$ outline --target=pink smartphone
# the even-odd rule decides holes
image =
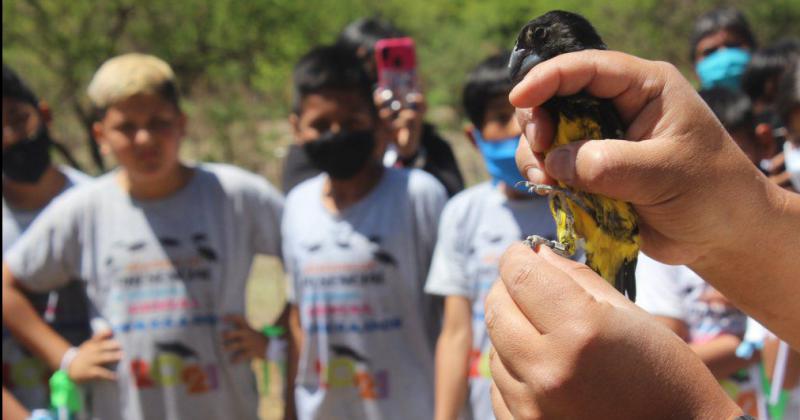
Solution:
[[[392,108],[406,106],[408,93],[418,93],[418,84],[416,72],[416,64],[415,45],[413,39],[409,37],[402,38],[390,38],[377,41],[375,48],[376,65],[377,63],[378,87],[392,91]]]

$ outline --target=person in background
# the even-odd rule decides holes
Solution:
[[[469,75],[463,90],[463,106],[471,124],[465,129],[467,138],[481,152],[492,179],[463,191],[450,200],[442,213],[434,256],[425,289],[427,293],[445,297],[444,318],[436,349],[436,408],[434,418],[439,420],[463,418],[493,419],[490,394],[489,355],[491,345],[485,326],[483,312],[485,297],[498,275],[497,264],[502,253],[510,245],[532,231],[550,238],[555,237],[555,226],[546,197],[528,194],[515,186],[523,179],[516,166],[515,154],[521,133],[513,107],[507,100],[512,87],[507,68],[510,52],[492,56],[481,62]]]
[[[390,134],[372,99],[372,85],[361,63],[351,50],[338,46],[323,46],[308,52],[296,65],[293,75],[295,93],[294,110],[289,119],[298,143],[312,165],[323,173],[296,186],[288,195],[282,225],[283,253],[290,282],[290,325],[300,358],[292,357],[296,374],[295,396],[299,419],[424,419],[433,417],[433,345],[438,326],[433,299],[425,295],[423,289],[435,245],[439,216],[447,198],[444,187],[431,175],[418,169],[386,168],[381,162]]]
[[[188,120],[181,110],[175,76],[168,64],[154,56],[128,53],[108,60],[96,71],[87,91],[98,115],[92,129],[103,153],[113,155],[120,167],[85,186],[68,192],[46,209],[3,258],[3,319],[13,334],[53,369],[62,368],[75,383],[88,382],[92,396],[89,411],[93,418],[118,419],[256,419],[257,398],[254,377],[247,360],[266,353],[267,339],[244,321],[245,285],[255,253],[280,256],[279,225],[284,199],[264,178],[225,164],[188,164],[178,157]],[[103,326],[77,348],[41,320],[24,292],[44,292],[68,285],[75,279],[86,285],[90,302]]]
[[[771,180],[786,188],[792,188],[788,173],[785,168],[783,149],[786,133],[786,128],[775,109],[779,83],[783,74],[800,55],[800,39],[794,38],[784,38],[755,52],[742,77],[742,88],[749,96],[753,104],[753,109],[756,119],[760,123],[766,123],[770,125],[773,131],[777,146],[775,155],[763,160],[760,165],[769,175]]]
[[[4,387],[2,389],[2,418],[5,420],[26,420],[31,413]]]
[[[756,38],[752,32],[748,23],[742,12],[732,7],[725,7],[712,10],[700,16],[695,22],[693,33],[690,42],[690,58],[695,67],[695,71],[701,83],[701,88],[705,89],[717,86],[723,86],[733,89],[739,89],[742,75],[751,57],[752,52],[757,46]]]
[[[786,129],[786,140],[783,145],[784,163],[793,191],[800,193],[800,57],[796,57],[790,67],[783,76],[779,84],[776,106],[779,118],[784,122]]]
[[[52,164],[50,153],[52,142],[49,126],[51,119],[50,109],[46,103],[37,99],[36,95],[12,69],[3,64],[3,131],[2,222],[3,226],[2,247],[4,257],[11,246],[16,243],[38,215],[60,194],[78,184],[87,181],[90,177],[73,168]],[[4,316],[2,351],[3,369],[3,386],[24,406],[30,410],[49,407],[50,403],[47,380],[52,372],[42,361],[29,353],[6,329]],[[49,293],[28,293],[27,297],[38,315],[43,318],[72,344],[77,345],[89,337],[89,320],[86,293],[79,283],[75,282]]]
[[[425,122],[426,104],[423,92],[412,94],[408,101],[408,106],[396,112],[388,108],[389,101],[377,88],[377,74],[374,53],[375,44],[381,39],[405,36],[402,32],[386,21],[375,18],[362,18],[351,23],[342,30],[337,41],[339,45],[352,51],[360,60],[366,70],[374,90],[374,99],[380,110],[379,115],[391,129],[390,142],[384,157],[384,165],[402,168],[417,168],[428,172],[441,182],[450,197],[464,188],[463,179],[451,147],[437,132],[434,126]],[[286,193],[298,183],[319,173],[313,170],[298,145],[291,145],[285,161],[283,175],[283,188]]]

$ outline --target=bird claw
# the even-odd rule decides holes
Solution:
[[[543,184],[537,184],[531,183],[527,181],[520,181],[515,184],[515,187],[522,186],[527,189],[528,193],[536,193],[540,194],[545,195],[557,192],[566,192],[563,189],[549,185]]]
[[[588,213],[594,215],[594,211],[580,198],[573,192],[565,188],[543,184],[536,184],[525,181],[520,181],[515,184],[515,187],[521,185],[525,187],[529,193],[535,193],[543,195],[550,195],[559,194],[568,198]]]
[[[569,257],[570,255],[567,249],[566,245],[556,241],[547,239],[547,238],[537,235],[531,235],[524,240],[525,244],[535,250],[536,247],[540,245],[544,245],[549,247],[557,254],[564,257]]]

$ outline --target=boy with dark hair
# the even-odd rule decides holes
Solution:
[[[433,261],[425,289],[427,293],[445,297],[443,327],[436,346],[436,419],[456,419],[462,413],[477,419],[493,419],[490,394],[489,353],[491,345],[484,323],[484,299],[498,275],[498,263],[500,256],[509,245],[524,238],[526,232],[538,232],[553,239],[556,229],[546,197],[528,194],[514,187],[522,178],[516,166],[515,155],[521,132],[515,117],[515,109],[507,100],[512,86],[507,69],[510,53],[504,53],[487,58],[471,72],[463,91],[463,106],[471,124],[466,130],[466,136],[483,155],[491,180],[463,191],[450,200],[443,211]]]
[[[800,57],[796,57],[790,68],[783,75],[779,84],[779,92],[776,102],[776,109],[786,128],[786,140],[783,145],[783,149],[786,171],[794,191],[800,193]]]
[[[3,318],[10,330],[52,368],[64,370],[74,382],[90,382],[91,398],[90,414],[95,418],[112,419],[254,419],[258,416],[254,377],[247,361],[256,354],[264,354],[268,340],[244,322],[245,285],[255,253],[280,256],[279,224],[283,201],[281,195],[261,177],[224,164],[187,164],[178,157],[188,118],[181,112],[174,74],[168,64],[156,57],[140,54],[127,54],[107,60],[95,73],[87,92],[100,117],[92,129],[103,153],[112,154],[120,168],[64,195],[47,208],[3,259]],[[86,285],[90,303],[100,320],[94,336],[75,348],[43,322],[22,292],[51,290],[69,283],[76,278]]]
[[[282,226],[284,256],[291,284],[291,329],[300,354],[294,365],[297,369],[295,395],[299,419],[430,418],[433,414],[433,338],[436,326],[431,299],[425,299],[423,288],[435,242],[439,215],[447,197],[443,186],[422,170],[385,168],[381,161],[387,143],[387,131],[372,100],[369,78],[353,53],[339,46],[315,48],[301,59],[294,70],[296,108],[289,119],[298,143],[310,162],[323,173],[296,186],[287,198]]]
[[[434,176],[446,188],[449,197],[463,189],[463,179],[451,147],[438,133],[434,126],[424,121],[426,106],[423,92],[412,93],[406,98],[407,105],[399,110],[393,110],[388,106],[391,101],[386,99],[383,95],[392,93],[388,91],[375,91],[373,99],[379,108],[379,116],[390,130],[389,142],[384,158],[384,165],[402,168],[418,168]],[[406,36],[402,32],[387,21],[376,18],[361,18],[347,25],[341,32],[337,41],[337,45],[350,51],[357,56],[370,81],[370,89],[375,89],[377,82],[376,60],[374,54],[375,45],[380,39]],[[297,144],[292,144],[289,149],[284,165],[283,176],[283,188],[285,192],[301,182],[319,173],[312,168]]]
[[[74,186],[89,180],[88,176],[72,168],[52,164],[50,156],[51,147],[54,143],[50,135],[50,110],[46,103],[38,99],[34,93],[12,69],[3,64],[3,107],[3,133],[2,222],[3,226],[2,249],[4,255],[19,239],[45,207],[59,195]],[[50,406],[47,380],[51,372],[42,361],[32,355],[7,331],[4,322],[2,349],[3,371],[3,386],[28,409],[45,408]],[[75,282],[56,291],[27,294],[38,315],[45,318],[50,325],[73,344],[79,344],[89,337],[89,319],[85,289]]]
[[[800,54],[800,39],[794,38],[784,38],[755,52],[742,77],[742,90],[748,94],[753,103],[754,113],[758,116],[767,111],[773,111],[778,91],[778,85],[784,72],[790,67],[792,63]],[[774,121],[764,121],[772,123]]]
[[[721,85],[733,89],[739,89],[741,77],[750,59],[750,52],[757,47],[757,42],[744,15],[737,9],[730,7],[716,9],[705,13],[696,20],[690,43],[690,57],[695,66],[695,70],[703,88],[709,88]]]

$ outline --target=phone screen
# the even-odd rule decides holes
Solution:
[[[408,102],[407,98],[409,94],[418,92],[418,85],[416,71],[416,61],[415,48],[413,39],[407,37],[399,38],[382,39],[377,42],[375,49],[379,87],[391,93],[383,98],[391,102],[389,106],[393,109],[405,107]]]

